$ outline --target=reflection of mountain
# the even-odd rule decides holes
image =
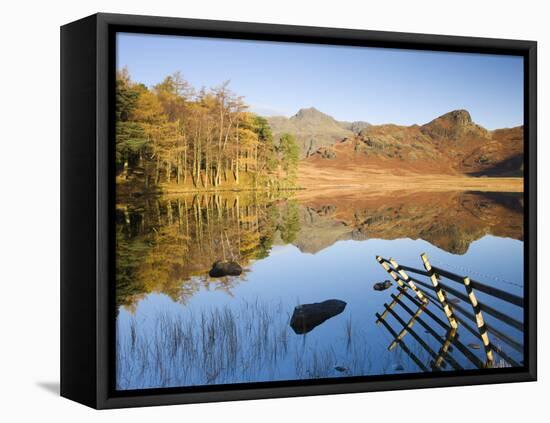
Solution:
[[[376,238],[389,240],[403,238],[422,239],[442,249],[455,254],[464,254],[472,242],[486,235],[523,239],[523,214],[522,195],[513,193],[395,193],[390,196],[380,196],[366,197],[361,193],[351,193],[342,195],[336,198],[315,198],[303,201],[301,209],[301,226],[294,243],[302,252],[315,253],[341,240],[360,240]]]

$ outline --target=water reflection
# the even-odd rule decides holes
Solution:
[[[439,265],[460,266],[489,275],[485,282],[522,296],[522,274],[523,206],[521,193],[422,193],[394,192],[390,195],[361,192],[344,192],[336,196],[298,192],[282,194],[229,192],[167,198],[141,197],[118,203],[116,208],[117,246],[117,387],[124,389],[348,376],[487,367],[479,332],[464,299],[446,291],[458,322],[458,329],[450,326],[436,294],[425,286],[418,286],[428,299],[429,305],[417,299],[412,291],[395,283],[386,291],[373,291],[373,285],[389,278],[374,258],[378,255],[399,257],[400,264],[417,263],[421,252],[427,251]],[[477,298],[496,313],[485,316],[494,349],[502,352],[492,366],[522,365],[523,347],[519,341],[522,327],[511,326],[497,318],[504,314],[519,322],[521,313],[505,303],[502,307],[482,291]],[[505,278],[512,279],[518,286],[501,285]],[[327,307],[321,305],[329,298],[336,298]],[[233,272],[218,273],[229,265]]]
[[[398,295],[390,294],[392,300],[390,304],[383,303],[384,310],[382,314],[376,313],[376,323],[384,326],[394,338],[387,349],[392,351],[398,344],[423,371],[429,371],[410,349],[404,339],[408,333],[418,345],[426,351],[431,358],[430,367],[432,371],[441,369],[447,364],[455,370],[465,369],[454,356],[453,345],[467,361],[468,368],[482,368],[520,366],[506,351],[522,351],[516,347],[522,345],[523,333],[523,323],[500,310],[503,303],[508,303],[523,312],[523,297],[502,290],[432,266],[424,253],[422,259],[425,266],[425,270],[399,265],[395,260],[378,258],[379,262],[396,282]],[[518,330],[521,336],[516,341],[509,335],[484,323],[486,314],[491,316],[508,327]],[[426,333],[435,339],[440,346],[438,353],[434,352],[429,345],[412,327],[418,322],[424,328]],[[478,301],[475,290],[486,293],[494,299],[495,307]],[[471,342],[466,347],[460,340],[464,331],[468,331],[477,338],[478,343]],[[480,360],[472,351],[483,349],[485,354],[484,360]],[[388,320],[389,316],[393,317],[393,322],[401,331],[397,334]],[[461,301],[470,304],[471,311],[460,305]],[[434,328],[443,330],[444,334],[438,334]],[[410,288],[417,298],[406,292]],[[446,320],[437,316],[438,312],[444,315]],[[410,318],[406,323],[403,314]],[[409,273],[421,276],[410,277]],[[455,288],[449,285],[454,282]],[[477,330],[472,327],[472,321]],[[445,278],[445,283],[440,281]],[[424,320],[422,314],[426,315]]]

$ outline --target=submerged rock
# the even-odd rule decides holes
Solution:
[[[239,276],[242,272],[242,268],[237,262],[231,261],[220,260],[213,263],[211,270],[209,272],[209,277]]]
[[[334,367],[335,370],[341,373],[347,372],[349,370],[345,367],[341,366],[338,366]]]
[[[376,283],[373,285],[373,289],[377,291],[382,291],[387,289],[391,287],[392,285],[391,281],[387,280],[383,281],[385,282],[380,282]]]
[[[291,318],[290,325],[296,334],[306,334],[327,320],[343,312],[346,306],[346,302],[334,299],[330,299],[323,302],[299,305],[295,307],[293,314]]]

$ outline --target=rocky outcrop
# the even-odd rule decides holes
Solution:
[[[441,116],[422,126],[420,130],[434,140],[442,141],[446,140],[455,141],[480,141],[490,138],[490,133],[484,128],[474,123],[469,112],[465,110],[455,110]]]
[[[362,130],[372,125],[369,122],[361,121],[345,122],[347,121],[339,121],[339,123],[342,127],[351,131],[355,134],[357,134]]]
[[[315,154],[319,155],[321,158],[326,159],[332,159],[336,158],[336,154],[334,150],[332,148],[328,147],[320,147]]]

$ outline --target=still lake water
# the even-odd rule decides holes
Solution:
[[[425,311],[421,310],[412,290],[407,290],[381,323],[377,318],[399,293],[398,287],[374,257],[393,258],[400,264],[424,270],[419,254],[426,253],[433,265],[523,297],[523,199],[521,194],[460,192],[444,193],[417,193],[399,192],[387,194],[342,191],[338,196],[298,192],[281,199],[265,193],[235,193],[192,195],[167,198],[139,198],[117,204],[117,390],[359,376],[517,366],[523,362],[523,309],[482,292],[475,291],[478,300],[498,313],[483,313],[494,356],[490,362],[476,328],[471,303],[447,293],[447,298],[460,323],[455,335],[449,330],[445,316],[433,291],[419,287],[431,297]],[[296,306],[334,300],[346,302],[344,310],[300,334],[289,325]],[[210,278],[209,271],[216,260],[234,261],[243,267],[242,275]],[[392,287],[381,292],[373,289],[374,283],[392,280]],[[447,284],[465,294],[465,287],[447,280]],[[499,313],[515,321],[511,324],[498,317]],[[417,277],[430,284],[429,277]]]

